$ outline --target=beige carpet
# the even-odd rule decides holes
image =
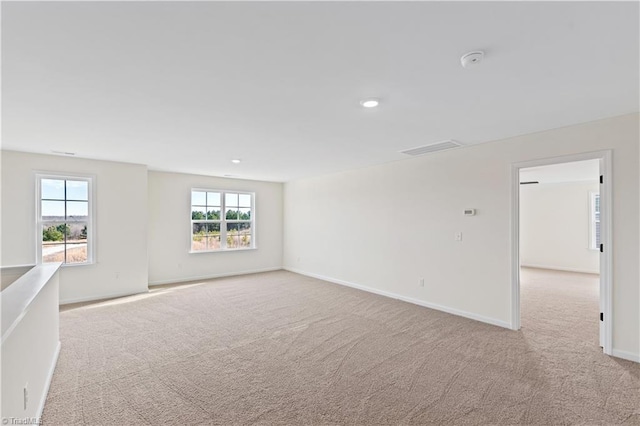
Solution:
[[[523,281],[523,330],[515,332],[283,271],[215,280],[202,284],[160,288],[147,295],[79,307],[61,312],[62,351],[44,411],[45,425],[190,424],[380,425],[404,424],[640,424],[639,365],[605,356],[597,345],[597,281],[587,275],[526,270]]]

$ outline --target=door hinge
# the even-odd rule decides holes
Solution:
[[[603,244],[600,244],[600,252],[602,253],[604,252],[604,248]]]
[[[602,311],[600,314],[600,321],[603,321],[604,319],[604,315]]]
[[[603,184],[603,175],[600,175],[600,184]]]

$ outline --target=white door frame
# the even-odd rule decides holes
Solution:
[[[520,189],[520,169],[524,168],[595,159],[600,160],[600,173],[603,177],[603,182],[600,186],[601,242],[604,246],[604,252],[600,254],[600,308],[604,318],[603,325],[604,331],[603,352],[608,355],[612,355],[613,318],[612,299],[612,206],[612,154],[611,150],[591,152],[513,163],[511,172],[512,192],[511,203],[511,276],[512,284],[511,317],[511,328],[518,331],[521,326],[520,301],[520,260],[519,239],[520,225],[519,221]]]

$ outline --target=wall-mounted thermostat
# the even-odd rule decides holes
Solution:
[[[474,216],[476,214],[476,210],[474,209],[465,209],[464,211],[464,215],[467,216]]]

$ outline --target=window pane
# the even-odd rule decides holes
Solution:
[[[229,208],[227,208],[226,211],[225,218],[228,220],[237,220],[238,218],[238,210]]]
[[[202,206],[192,206],[192,217],[191,215],[192,220],[205,220],[206,218],[206,207]]]
[[[194,235],[199,234],[204,236],[204,235],[206,232],[206,224],[204,223],[193,223],[192,228],[192,234]]]
[[[67,190],[66,195],[67,200],[81,200],[88,201],[88,181],[84,181],[66,180],[66,186]]]
[[[81,229],[80,230],[80,234],[79,239],[82,240],[86,240],[88,237],[88,224],[83,224]]]
[[[191,250],[193,251],[206,250],[206,240],[203,234],[193,234],[192,239]]]
[[[221,247],[220,239],[220,235],[216,235],[218,236],[212,236],[206,237],[207,239],[207,249],[210,250],[219,250]]]
[[[247,208],[240,208],[239,211],[238,219],[241,220],[251,220],[251,209]]]
[[[67,222],[66,226],[67,228],[67,242],[82,243],[86,242],[87,238],[88,230],[88,226],[86,222]]]
[[[239,247],[247,248],[251,246],[251,223],[239,223]]]
[[[41,201],[41,214],[43,219],[48,220],[64,220],[65,216],[65,201]]]
[[[48,224],[42,227],[42,256],[43,262],[64,262],[65,248],[65,234],[68,229],[67,225],[64,223],[57,223],[55,224]]]
[[[77,243],[69,244],[69,242],[66,246],[66,263],[83,263],[87,262],[87,243]]]
[[[251,207],[251,195],[249,194],[239,194],[239,206],[242,207]]]
[[[220,206],[221,204],[221,198],[220,193],[216,192],[207,192],[207,206]]]
[[[84,201],[67,201],[67,220],[78,221],[87,221],[88,217],[88,202]]]
[[[191,203],[192,205],[196,205],[205,206],[206,204],[206,194],[205,192],[197,191],[192,191],[192,199]]]
[[[42,233],[42,242],[61,242],[65,240],[65,236],[68,237],[70,233],[70,228],[67,224],[63,223],[59,223],[55,224],[47,224],[43,226]]]
[[[192,228],[192,250],[195,251],[202,250],[206,250],[206,223],[193,223]]]
[[[58,179],[41,179],[41,199],[53,199],[64,200],[64,180]]]
[[[65,244],[63,243],[43,242],[42,247],[42,259],[43,263],[58,262],[64,262],[65,248]]]
[[[207,234],[212,235],[220,235],[220,223],[209,223],[207,224],[206,225],[206,230]]]
[[[236,248],[238,247],[239,225],[238,223],[228,223],[227,226],[227,248]]]
[[[232,248],[236,248],[239,246],[238,241],[238,235],[229,235],[228,233],[227,238],[227,248],[232,249]]]
[[[219,208],[210,209],[207,213],[207,219],[212,220],[220,220],[220,208],[218,207]]]
[[[238,194],[236,193],[226,193],[225,196],[225,206],[228,207],[238,207]]]

